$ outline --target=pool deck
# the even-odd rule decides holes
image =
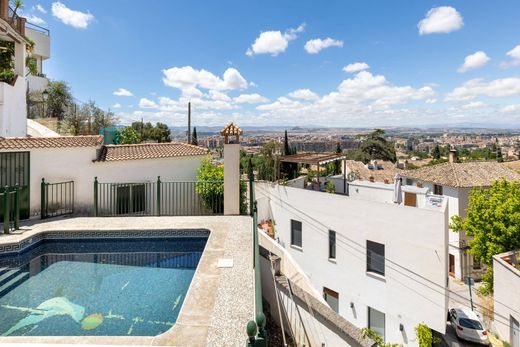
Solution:
[[[252,218],[243,216],[205,216],[201,217],[129,217],[107,218],[71,218],[28,222],[21,230],[9,235],[0,234],[0,246],[20,242],[38,234],[53,231],[102,230],[106,231],[172,229],[210,229],[209,238],[176,322],[172,328],[159,336],[76,336],[54,337],[0,337],[0,343],[61,344],[137,345],[172,346],[240,346],[245,344],[247,338],[245,326],[254,315],[254,286],[252,238]],[[217,268],[218,259],[233,259],[233,268]]]

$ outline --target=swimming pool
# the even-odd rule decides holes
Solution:
[[[5,336],[153,336],[165,332],[174,325],[195,272],[208,237],[175,237],[119,239],[66,239],[42,240],[20,252],[0,256],[0,335]]]

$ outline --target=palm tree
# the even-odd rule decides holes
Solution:
[[[14,0],[13,3],[14,8],[13,13],[11,20],[11,21],[15,21],[14,20],[17,14],[18,9],[22,9],[24,6],[23,0]]]

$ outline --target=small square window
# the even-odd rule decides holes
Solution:
[[[330,307],[333,310],[337,313],[339,313],[339,294],[336,292],[328,288],[324,287],[323,290],[323,297]]]
[[[375,242],[367,240],[367,272],[372,272],[384,276],[385,274],[385,245]]]
[[[336,259],[336,232],[332,230],[329,230],[329,259]]]
[[[294,220],[291,220],[291,245],[296,246],[301,248],[302,246],[302,222]]]
[[[433,189],[435,195],[443,195],[443,187],[442,185],[438,185],[434,184]]]

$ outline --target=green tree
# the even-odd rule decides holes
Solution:
[[[419,345],[419,347],[432,347],[433,339],[432,331],[431,330],[427,325],[423,323],[415,327],[415,331]]]
[[[253,160],[254,167],[258,170],[258,179],[261,180],[274,181],[276,177],[276,159],[275,155],[278,150],[278,144],[274,141],[270,141],[263,145],[257,160]]]
[[[11,19],[12,22],[17,15],[17,11],[24,8],[24,4],[23,0],[12,0],[11,2],[13,9],[13,13]]]
[[[145,123],[141,121],[142,122],[133,122],[131,126],[141,137],[142,141],[146,142],[148,141],[161,143],[164,142],[171,142],[170,134],[171,134],[170,130],[166,124],[158,122],[155,126],[148,122]]]
[[[508,182],[504,180],[498,180],[490,188],[476,189],[472,190],[469,197],[468,207],[466,211],[468,217],[453,216],[450,227],[455,231],[465,231],[467,235],[474,238],[468,242],[471,248],[469,251],[475,258],[488,266],[487,271],[483,278],[484,285],[481,290],[485,293],[493,292],[493,279],[492,268],[493,256],[500,253],[520,248],[520,181]]]
[[[198,143],[196,127],[194,127],[191,139],[192,145],[198,145]]]
[[[15,76],[14,67],[14,43],[7,41],[0,41],[0,82],[11,83]]]
[[[335,162],[334,160],[334,174],[336,175],[341,173],[341,162],[340,160],[336,160]],[[343,151],[342,150],[340,142],[338,142],[336,148],[335,153],[338,154],[342,154]]]
[[[432,151],[432,155],[431,153],[433,159],[438,160],[441,158],[441,152],[439,144],[435,145]]]
[[[50,81],[46,89],[48,93],[45,110],[45,114],[43,114],[43,117],[55,117],[62,121],[65,118],[66,112],[73,103],[73,97],[70,88],[66,82],[62,81]]]
[[[503,156],[502,154],[502,150],[499,146],[497,149],[497,161],[500,162],[504,162]]]
[[[293,179],[297,177],[298,173],[298,164],[296,163],[282,162],[281,165],[281,174],[283,178],[289,179]],[[292,155],[296,154],[296,149],[291,147],[289,143],[287,130],[285,130],[284,145],[284,155]]]
[[[374,131],[364,137],[360,144],[359,149],[349,152],[349,158],[367,163],[371,160],[384,160],[396,162],[397,158],[393,142],[387,141],[385,137],[385,131],[381,129],[375,129]]]
[[[221,166],[217,166],[212,163],[210,158],[206,158],[202,163],[198,170],[196,180],[196,191],[201,198],[206,208],[210,209],[214,213],[222,213],[224,201],[223,199],[224,193],[224,186],[223,182],[224,176],[224,168]]]
[[[142,140],[140,134],[131,126],[129,126],[124,128],[118,132],[118,136],[121,144],[138,144],[142,142]]]

